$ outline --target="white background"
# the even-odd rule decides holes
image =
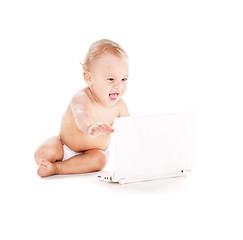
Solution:
[[[243,97],[242,93],[243,39],[243,9],[240,1],[177,1],[173,0],[167,1],[91,1],[12,1],[0,2],[0,72],[1,86],[0,90],[1,118],[0,130],[1,156],[0,176],[1,196],[1,239],[18,239],[24,237],[30,239],[170,239],[242,239],[242,176],[243,116],[242,109]],[[111,39],[121,44],[130,56],[130,71],[129,88],[125,97],[132,115],[144,115],[159,113],[195,110],[197,115],[197,148],[196,169],[191,175],[184,179],[161,180],[143,183],[129,184],[123,186],[98,182],[95,174],[68,176],[57,176],[41,179],[36,174],[37,168],[33,159],[33,152],[40,143],[47,138],[58,133],[61,117],[70,99],[75,92],[85,86],[80,63],[91,43],[102,38]]]

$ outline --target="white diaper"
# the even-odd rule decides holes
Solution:
[[[59,138],[61,141],[63,145],[63,149],[64,155],[62,161],[63,159],[63,161],[75,156],[82,154],[84,153],[82,152],[76,152],[72,150],[64,144],[60,137]]]
[[[84,153],[82,152],[75,152],[69,148],[64,144],[63,145],[63,150],[64,152],[63,161],[68,159],[74,156],[76,156]]]
[[[59,138],[63,145],[63,149],[64,155],[62,161],[66,160],[70,158],[84,153],[85,152],[76,152],[72,150],[64,144],[60,137]],[[105,153],[107,157],[108,158],[111,154],[110,150],[106,150]]]

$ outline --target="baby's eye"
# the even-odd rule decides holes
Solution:
[[[127,78],[123,78],[122,81],[127,81]]]
[[[115,79],[113,78],[109,78],[106,80],[112,81]]]

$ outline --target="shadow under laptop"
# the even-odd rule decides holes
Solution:
[[[99,172],[87,173],[80,174],[58,175],[54,175],[41,179],[47,181],[55,181],[66,180],[71,181],[75,180],[76,183],[89,184],[94,185],[102,189],[103,188],[106,192],[115,193],[119,192],[121,193],[131,193],[129,194],[138,193],[142,193],[140,194],[147,193],[161,194],[174,193],[184,193],[190,190],[192,183],[192,175],[185,176],[166,178],[136,182],[122,184],[110,182],[100,181],[98,177],[101,172],[104,174],[111,171],[102,170],[104,171]]]
[[[164,194],[173,192],[176,193],[184,193],[184,192],[189,190],[191,185],[190,176],[186,176],[182,177],[178,177],[159,179],[154,180],[144,181],[129,183],[122,184],[109,182],[99,181],[97,181],[97,183],[100,187],[104,187],[107,191],[109,189],[113,191],[114,190],[116,191],[136,193],[164,193]]]

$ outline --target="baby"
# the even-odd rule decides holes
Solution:
[[[35,160],[39,167],[37,172],[40,177],[45,177],[56,174],[74,174],[92,172],[101,170],[105,167],[107,160],[106,151],[110,143],[110,134],[114,132],[112,126],[115,118],[120,117],[129,116],[127,105],[122,98],[127,88],[128,72],[128,57],[125,51],[116,43],[106,39],[92,43],[87,53],[83,64],[84,78],[87,84],[87,87],[77,92],[72,98],[62,118],[59,135],[47,139],[44,143],[39,146],[34,155]]]

